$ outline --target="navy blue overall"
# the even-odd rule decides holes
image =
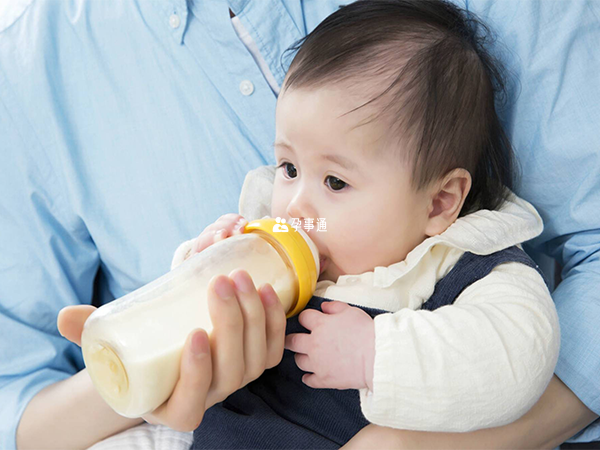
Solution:
[[[286,350],[280,365],[266,371],[257,379],[206,411],[203,421],[194,434],[192,449],[330,449],[339,448],[369,423],[362,415],[358,390],[313,389],[303,384],[301,379],[304,373],[296,365],[293,352]],[[464,254],[450,272],[436,284],[433,295],[423,304],[422,309],[433,310],[452,303],[466,287],[488,274],[495,266],[507,262],[519,262],[540,270],[525,252],[515,246],[486,256],[478,256],[468,252]],[[297,315],[287,321],[286,334],[309,331],[299,324]],[[322,302],[331,300],[313,296],[307,307],[319,310]],[[386,311],[364,307],[359,307],[373,317]]]

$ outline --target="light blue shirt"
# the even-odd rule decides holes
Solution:
[[[282,83],[289,60],[281,61],[281,54],[344,1],[255,0],[203,1],[167,0],[111,1],[15,0],[0,15],[0,406],[0,448],[14,448],[16,427],[27,404],[42,388],[69,377],[84,367],[79,348],[59,335],[55,317],[63,306],[90,303],[95,290],[102,304],[126,294],[167,272],[174,250],[222,214],[236,210],[239,192],[247,170],[273,162],[274,112],[276,98],[257,65],[232,28],[228,4],[252,36],[278,84]],[[554,294],[561,320],[563,348],[556,374],[593,410],[600,414],[600,236],[600,136],[594,129],[600,121],[600,61],[598,57],[600,5],[594,2],[470,0],[467,6],[481,15],[499,35],[499,42],[511,50],[502,52],[519,84],[511,83],[511,103],[502,113],[525,176],[517,193],[535,205],[547,224],[544,233],[530,244],[529,251],[554,256],[563,267],[564,280]],[[600,426],[591,426],[581,440],[600,439]]]

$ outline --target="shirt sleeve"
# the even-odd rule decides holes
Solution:
[[[69,201],[61,183],[61,176],[50,162],[43,148],[30,127],[0,69],[0,333],[0,439],[0,448],[11,449],[16,447],[16,431],[23,412],[29,402],[42,388],[71,376],[84,367],[80,348],[59,335],[56,324],[58,312],[63,307],[80,303],[91,303],[94,278],[98,268],[98,255],[84,224],[69,210]]]
[[[403,309],[395,313],[381,314],[375,318],[376,345],[373,390],[360,389],[362,411],[367,420],[378,425],[411,430],[446,432],[464,432],[511,423],[531,408],[543,393],[552,376],[558,355],[560,336],[557,316],[552,299],[541,276],[533,269],[518,263],[506,263],[498,266],[488,275],[465,289],[453,304],[432,311]]]
[[[555,0],[536,2],[506,2],[490,0],[452,0],[488,21],[498,36],[498,41],[507,51],[500,51],[517,81],[509,91],[514,103],[508,110],[501,113],[518,156],[523,175],[521,186],[517,193],[535,206],[544,220],[545,228],[543,234],[523,247],[553,257],[562,267],[562,281],[553,293],[561,328],[561,348],[555,373],[589,409],[600,416],[600,289],[600,155],[600,134],[597,130],[600,119],[600,84],[596,75],[600,70],[600,59],[597,48],[600,37],[600,3],[593,0],[570,2]],[[600,421],[596,421],[577,437],[579,441],[600,440]]]
[[[550,244],[558,250],[563,267],[562,273],[563,279],[553,294],[559,316],[561,329],[566,331],[561,335],[561,349],[555,373],[583,403],[595,413],[600,415],[600,350],[600,335],[598,329],[600,322],[600,228],[580,232],[562,239],[558,239]],[[590,192],[585,207],[593,218],[592,211],[600,212],[600,198]],[[596,421],[593,427],[595,431],[589,440],[598,440],[600,433],[600,422]],[[596,192],[600,192],[600,178],[596,175],[597,182]],[[595,219],[598,223],[598,214]]]

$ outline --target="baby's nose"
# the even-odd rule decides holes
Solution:
[[[300,219],[304,225],[305,219],[315,218],[315,210],[310,201],[307,195],[302,195],[304,194],[300,193],[294,197],[288,205],[286,213],[292,218]]]

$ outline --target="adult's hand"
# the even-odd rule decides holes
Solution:
[[[162,424],[179,431],[192,431],[201,423],[205,410],[222,400],[262,374],[265,369],[273,367],[279,363],[283,355],[285,327],[285,314],[276,293],[270,285],[263,285],[257,290],[246,271],[238,270],[228,276],[219,276],[212,279],[208,289],[208,302],[213,328],[210,339],[203,329],[195,329],[190,333],[184,346],[181,360],[180,377],[170,398],[151,413],[142,417],[151,424]],[[58,315],[58,327],[61,335],[80,346],[84,322],[96,308],[89,305],[65,307]]]

